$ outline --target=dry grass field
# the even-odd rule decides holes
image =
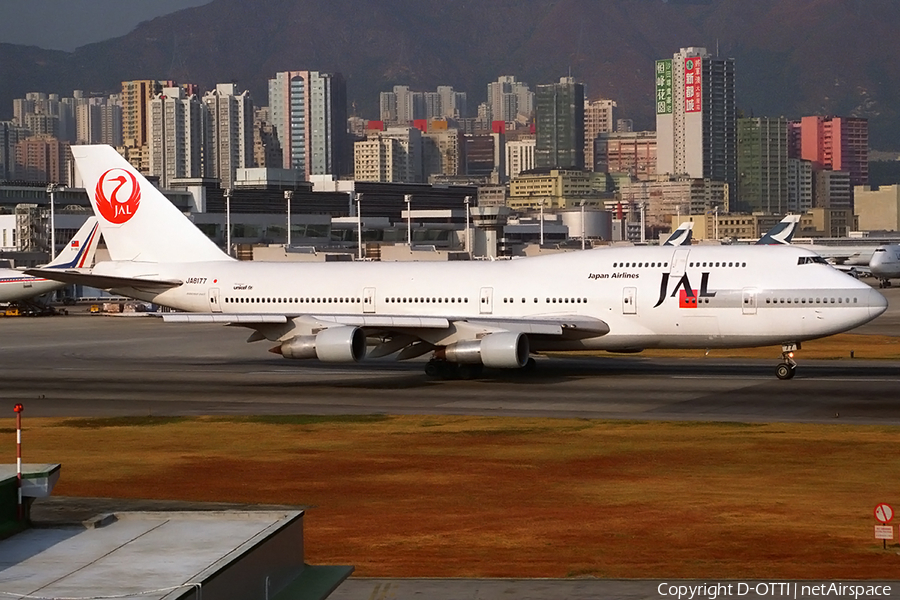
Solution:
[[[306,523],[306,558],[314,564],[356,564],[358,576],[423,577],[567,577],[866,578],[885,577],[900,567],[900,548],[891,545],[886,553],[873,538],[873,506],[883,501],[899,504],[900,442],[896,428],[840,425],[663,423],[505,418],[372,416],[349,417],[26,419],[24,436],[25,462],[62,462],[64,470],[54,495],[277,503],[309,506]]]

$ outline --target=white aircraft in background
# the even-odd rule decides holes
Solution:
[[[885,288],[891,286],[890,278],[900,278],[900,245],[892,244],[876,247],[869,262],[868,270],[871,274],[879,279],[879,287]]]
[[[64,249],[60,251],[57,257],[43,268],[49,270],[89,268],[93,262],[100,235],[96,217],[89,217]],[[63,288],[67,284],[42,276],[27,275],[24,271],[15,269],[0,269],[0,303],[23,301]]]
[[[616,247],[503,261],[427,263],[421,262],[279,263],[239,262],[225,254],[110,146],[73,146],[72,151],[112,259],[98,264],[89,272],[31,269],[33,274],[97,287],[194,314],[164,313],[161,318],[170,322],[214,322],[245,326],[254,330],[248,341],[270,340],[274,351],[287,358],[347,363],[394,354],[400,360],[431,354],[425,373],[449,377],[476,377],[483,366],[514,369],[534,365],[530,353],[558,350],[600,350],[633,352],[648,348],[730,348],[782,344],[782,358],[775,375],[786,380],[795,374],[793,354],[801,342],[845,331],[876,318],[888,305],[881,293],[834,269],[812,252],[789,246],[656,246]]]

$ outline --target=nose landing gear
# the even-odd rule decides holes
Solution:
[[[782,345],[782,361],[776,368],[776,377],[781,380],[788,380],[794,377],[796,370],[797,364],[793,357],[795,351],[801,348],[800,343],[786,343]]]

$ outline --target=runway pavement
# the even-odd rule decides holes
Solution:
[[[250,330],[214,325],[166,324],[152,317],[67,316],[35,319],[0,319],[0,387],[5,401],[25,403],[29,416],[178,415],[217,414],[459,414],[630,419],[827,422],[900,424],[900,403],[895,398],[900,381],[900,363],[885,361],[805,361],[800,352],[797,378],[782,382],[774,377],[777,355],[770,360],[654,359],[638,355],[539,360],[539,368],[534,375],[516,371],[488,371],[477,381],[439,381],[424,376],[421,362],[378,361],[356,365],[323,365],[314,361],[291,361],[267,352],[270,342],[244,343]],[[891,309],[860,332],[900,333],[900,309]],[[887,290],[888,296],[900,297],[900,290]]]

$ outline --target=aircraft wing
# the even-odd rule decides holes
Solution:
[[[169,280],[119,277],[113,276],[92,274],[89,270],[77,270],[46,268],[32,268],[24,270],[26,274],[38,277],[42,277],[68,284],[79,284],[101,289],[117,289],[130,288],[151,291],[162,291],[183,285],[181,280]]]

